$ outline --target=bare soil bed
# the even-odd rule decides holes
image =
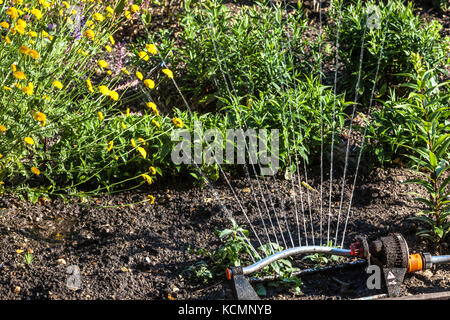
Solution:
[[[79,203],[64,204],[61,200],[43,201],[35,205],[4,196],[0,202],[0,299],[166,299],[170,297],[176,299],[232,299],[229,283],[224,279],[216,279],[205,285],[191,279],[183,279],[179,274],[201,258],[188,250],[202,248],[215,249],[222,245],[214,234],[214,230],[230,227],[230,222],[219,202],[208,188],[193,187],[191,181],[172,181],[158,187],[152,187],[151,193],[157,195],[156,203],[106,208],[99,205],[113,206],[141,201],[150,190],[144,190],[96,199],[93,204]],[[357,187],[345,243],[346,247],[356,234],[365,234],[372,239],[394,232],[399,232],[404,235],[412,252],[433,251],[415,237],[418,226],[406,219],[421,209],[408,193],[416,187],[399,183],[412,176],[410,172],[398,168],[386,170],[377,169],[363,177]],[[362,268],[304,276],[301,295],[295,295],[287,289],[275,288],[268,291],[267,299],[349,299],[373,294],[365,286],[367,276]],[[407,275],[403,288],[403,295],[449,290],[450,282],[450,267],[441,265],[438,269]],[[283,212],[293,224],[295,215],[290,181],[277,179],[267,184],[273,195],[276,209]],[[257,230],[262,230],[252,194],[248,192],[249,182],[241,179],[233,179],[232,184],[235,189]],[[245,221],[238,204],[226,184],[219,181],[215,186],[218,195],[240,224]],[[71,265],[79,266],[81,276],[81,289],[73,291],[66,284],[68,278],[67,269]],[[33,253],[35,260],[29,265],[24,264],[24,255],[27,250]],[[314,228],[318,230],[318,206],[313,204]],[[296,263],[301,267],[308,266],[298,258]],[[443,245],[443,253],[448,253],[448,246]],[[337,211],[333,203],[333,215]],[[348,185],[346,192],[346,198],[350,189]]]

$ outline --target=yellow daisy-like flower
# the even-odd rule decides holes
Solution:
[[[94,19],[100,22],[104,21],[105,18],[104,17],[101,13],[94,13],[93,16]]]
[[[154,196],[152,195],[147,195],[146,197],[147,201],[151,203],[152,204],[154,204],[155,200]]]
[[[111,139],[111,141],[109,141],[108,146],[106,148],[108,152],[111,151],[114,145],[114,143]]]
[[[132,17],[131,16],[131,12],[127,10],[124,12],[124,16],[125,14],[126,19],[131,19]]]
[[[106,11],[112,15],[114,14],[114,9],[112,7],[108,6],[106,7]]]
[[[7,129],[6,128],[4,125],[0,125],[0,132],[6,132]]]
[[[147,61],[149,60],[149,55],[144,51],[140,51],[138,54],[138,55],[142,60]]]
[[[119,98],[119,94],[115,91],[110,91],[109,94],[110,98],[115,101],[117,101]]]
[[[14,7],[10,7],[6,12],[6,14],[8,14],[11,18],[12,19],[17,19],[19,16],[18,10]]]
[[[100,111],[99,110],[97,114],[101,122],[102,120],[103,122],[104,117],[103,113]]]
[[[38,168],[34,167],[32,167],[31,170],[32,173],[38,176],[40,175],[40,170]]]
[[[139,13],[140,11],[139,6],[135,4],[132,4],[130,8],[133,13]]]
[[[90,40],[94,40],[95,36],[95,32],[93,30],[89,29],[88,29],[84,32],[84,36],[90,39]]]
[[[35,38],[38,36],[37,32],[33,31],[29,31],[28,34],[30,37]]]
[[[144,83],[149,89],[153,89],[155,86],[155,84],[153,80],[149,79],[145,79],[144,82]]]
[[[157,116],[159,115],[159,112],[155,103],[151,102],[147,102],[146,104],[149,109],[151,109],[154,115]]]
[[[14,64],[11,65],[11,70],[14,72],[18,71],[17,70],[17,66]]]
[[[145,149],[141,147],[138,147],[137,149],[138,151],[144,159],[146,159],[147,153]]]
[[[29,56],[35,59],[38,59],[40,57],[39,53],[35,50],[30,50],[28,53]]]
[[[58,89],[60,89],[60,91],[63,87],[63,85],[60,81],[56,80],[54,81],[53,81],[52,85]]]
[[[24,140],[24,142],[30,145],[34,145],[34,141],[33,138],[29,137],[25,137]]]
[[[105,48],[105,50],[111,53],[112,49],[109,45],[106,45]]]
[[[126,117],[129,117],[130,115],[130,108],[127,108],[126,111]]]
[[[172,119],[172,121],[176,127],[182,128],[183,127],[183,123],[181,119],[176,117]]]
[[[144,180],[149,184],[152,184],[153,180],[152,179],[149,175],[145,174],[143,174],[141,175]]]
[[[124,74],[129,75],[130,74],[129,71],[124,68],[121,68],[121,70]]]
[[[158,129],[160,126],[159,122],[153,119],[152,122]]]
[[[153,44],[146,44],[146,50],[153,55],[157,55],[158,52],[156,46]]]
[[[134,139],[132,137],[130,141],[130,142],[133,148],[137,147],[136,146],[136,143]]]
[[[30,11],[32,15],[33,14],[36,18],[38,20],[40,20],[42,17],[43,16],[41,11],[38,9],[35,8]]]
[[[26,21],[22,19],[18,19],[16,23],[16,27],[20,26],[21,27],[24,29],[27,27],[27,23]]]
[[[104,95],[106,96],[110,96],[110,91],[108,87],[103,85],[102,85],[98,87],[99,91]]]
[[[86,80],[86,84],[88,89],[91,93],[94,93],[94,90],[91,82],[89,78]]]
[[[109,43],[110,41],[111,45],[115,45],[115,41],[112,35],[108,35],[110,36],[108,37],[109,39]]]
[[[150,171],[151,175],[155,175],[157,173],[156,169],[152,166],[149,167],[149,173]]]
[[[99,60],[98,63],[99,66],[103,68],[107,69],[109,68],[109,64],[104,60]]]
[[[45,114],[41,112],[36,112],[38,113],[35,113],[33,117],[35,120],[40,122],[42,127],[44,126],[47,119]]]
[[[127,127],[125,123],[123,122],[121,122],[121,125],[122,129],[126,129]]]
[[[173,72],[169,69],[162,69],[162,71],[168,78],[173,79]]]
[[[140,80],[143,80],[143,74],[141,72],[137,71],[136,70],[136,74],[135,72],[137,78]]]
[[[146,141],[142,138],[138,138],[138,141],[142,143],[144,145],[146,145]]]
[[[22,90],[25,94],[30,95],[30,96],[34,94],[34,87],[32,83],[30,81],[27,86],[23,87]]]
[[[30,48],[26,46],[22,46],[18,49],[20,53],[24,54],[28,54],[28,53],[30,50]]]
[[[10,27],[9,23],[8,23],[5,21],[4,21],[0,23],[0,27],[5,28],[3,29],[8,29]]]
[[[18,79],[21,80],[22,80],[26,79],[26,75],[21,71],[15,71],[17,72],[13,72],[13,76]]]

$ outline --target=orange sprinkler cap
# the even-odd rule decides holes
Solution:
[[[228,268],[226,270],[226,278],[229,280],[231,280],[232,274],[231,270]]]
[[[409,267],[408,272],[413,272],[422,270],[423,266],[423,262],[422,257],[420,254],[413,254],[409,256]]]

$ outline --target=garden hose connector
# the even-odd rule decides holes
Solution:
[[[409,264],[408,273],[418,271],[423,270],[423,259],[421,254],[413,254],[409,255]]]

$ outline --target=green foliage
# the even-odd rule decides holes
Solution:
[[[438,98],[439,92],[430,79],[432,72],[426,69],[418,55],[414,55],[415,75],[415,83],[407,83],[413,91],[409,96],[408,108],[411,108],[409,120],[415,124],[413,132],[421,143],[414,146],[407,146],[413,153],[408,155],[417,168],[421,178],[408,180],[404,183],[413,183],[425,188],[429,198],[420,197],[415,199],[425,205],[426,209],[412,219],[425,223],[425,229],[416,234],[436,243],[443,241],[450,232],[450,204],[448,186],[450,179],[448,172],[450,168],[450,138],[449,127],[450,109],[448,105],[448,95],[445,104]],[[447,85],[450,83],[443,83],[440,85]],[[405,106],[397,106],[402,108]]]
[[[410,1],[406,5],[400,0],[381,2],[368,1],[363,4],[361,0],[354,4],[343,6],[341,14],[341,27],[339,31],[339,56],[344,68],[344,81],[346,86],[351,86],[355,89],[360,63],[361,47],[364,40],[363,55],[361,70],[361,83],[359,89],[367,99],[370,95],[375,80],[379,96],[383,95],[387,88],[394,88],[398,84],[402,82],[402,78],[397,75],[401,73],[410,73],[414,70],[410,57],[413,52],[422,56],[426,65],[439,70],[448,59],[449,55],[448,47],[440,36],[439,31],[443,28],[436,19],[429,23],[424,22],[414,11],[414,6]],[[336,22],[339,18],[339,1],[334,1],[332,6],[331,15]],[[337,32],[337,24],[327,27],[327,32],[331,40],[335,43]],[[378,79],[374,79],[379,61]],[[379,27],[371,28],[372,24]],[[384,48],[381,54],[383,43]]]

